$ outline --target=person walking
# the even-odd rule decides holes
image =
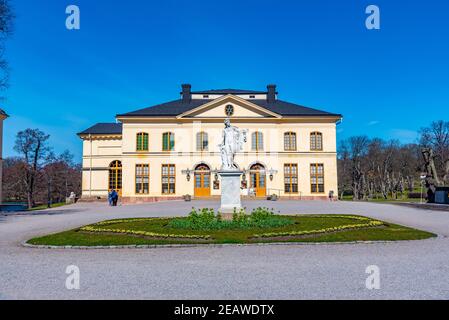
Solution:
[[[113,204],[112,196],[113,190],[111,190],[108,194],[108,200],[109,206],[112,206]]]
[[[328,198],[329,196],[329,201],[332,202],[334,201],[334,192],[335,191],[331,190],[329,192]]]
[[[118,194],[114,189],[112,192],[112,200],[113,206],[117,206],[118,198],[119,198]]]

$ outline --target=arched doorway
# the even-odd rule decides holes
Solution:
[[[117,160],[112,162],[111,163],[109,167],[109,182],[108,189],[109,191],[114,190],[116,190],[119,195],[121,196],[122,192],[122,162]]]
[[[265,197],[266,195],[266,175],[265,168],[262,164],[256,163],[250,167],[250,188],[253,188],[255,192],[256,197]]]
[[[210,169],[207,165],[203,164],[199,164],[195,169],[194,190],[194,196],[197,197],[209,197],[211,194],[210,188],[210,184],[211,178]]]

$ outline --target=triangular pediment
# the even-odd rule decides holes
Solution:
[[[227,106],[231,105],[233,112],[231,118],[280,118],[282,116],[267,109],[257,105],[249,101],[234,95],[227,95],[185,112],[179,115],[177,118],[227,118],[226,109]]]

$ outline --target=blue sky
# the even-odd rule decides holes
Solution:
[[[448,119],[449,97],[449,2],[441,0],[413,1],[298,1],[236,0],[219,1],[131,0],[127,1],[89,0],[11,0],[17,14],[15,33],[7,44],[7,56],[11,69],[10,88],[5,92],[2,106],[11,116],[5,124],[4,157],[13,155],[14,138],[17,131],[30,127],[39,128],[51,134],[51,143],[56,151],[71,150],[80,161],[82,143],[75,134],[97,122],[114,122],[114,115],[178,98],[181,83],[192,83],[193,90],[229,87],[262,90],[270,83],[277,83],[281,99],[342,114],[345,120],[338,126],[338,140],[362,134],[413,142],[418,129],[433,120]],[[81,30],[71,32],[65,28],[65,7],[71,4],[79,5],[81,12]],[[370,4],[379,5],[381,12],[381,30],[366,30],[365,25],[365,8]]]

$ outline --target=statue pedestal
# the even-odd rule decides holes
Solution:
[[[241,178],[240,178],[244,171],[237,171],[231,170],[229,171],[217,171],[221,178],[221,206],[219,210],[225,220],[229,220],[232,219],[232,214],[234,213],[234,209],[238,212],[242,208],[241,204],[240,189]]]

